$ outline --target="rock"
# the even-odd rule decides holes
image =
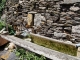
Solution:
[[[46,7],[39,7],[39,9],[46,9]]]
[[[1,20],[5,20],[6,18],[6,14],[4,14],[1,16]]]
[[[27,13],[31,14],[36,14],[38,12],[33,11],[31,11]]]
[[[80,46],[78,47],[76,48],[78,48],[77,53],[77,57],[79,57],[80,59]],[[80,45],[80,44],[79,43],[79,45]]]
[[[71,9],[69,10],[74,11],[78,11],[80,8],[78,7],[73,6],[69,8]]]
[[[25,30],[23,31],[22,31],[20,35],[23,37],[28,37],[29,35],[29,31]]]
[[[0,56],[1,56],[0,59],[1,60],[15,60],[19,58],[14,54],[16,53],[9,51],[7,51],[4,50],[0,52],[1,55]],[[1,53],[2,53],[3,54],[1,54]]]
[[[74,17],[75,20],[79,20],[80,23],[80,17]]]
[[[73,29],[70,27],[66,27],[63,29],[70,31]]]
[[[33,29],[31,28],[28,29],[29,32],[33,32]]]
[[[71,44],[73,43],[70,41],[66,41],[66,43]]]
[[[68,35],[65,33],[60,33],[54,32],[54,36],[58,38],[64,38]]]
[[[0,56],[1,59],[0,60],[7,60],[9,57],[10,51],[7,51],[6,53]]]
[[[23,1],[24,0],[19,0],[20,5]]]
[[[47,34],[48,33],[53,33],[53,31],[52,30],[48,30]]]
[[[73,38],[69,40],[73,43],[76,43],[76,39],[74,38]]]
[[[19,14],[15,11],[13,12],[15,16],[16,15]]]
[[[64,12],[59,13],[62,15],[66,15],[66,13]]]
[[[6,60],[14,60],[18,59],[18,58],[14,52],[11,52],[9,55],[8,59]]]
[[[71,20],[71,17],[69,16],[65,16],[64,19],[69,20]]]
[[[78,26],[72,26],[72,33],[80,33],[80,25],[76,25]]]
[[[75,13],[70,11],[68,12],[67,13],[67,14],[72,15],[76,14]]]
[[[80,24],[80,22],[74,20],[73,22],[72,20],[72,25],[75,26]]]
[[[45,17],[43,16],[40,15],[42,14],[35,14],[34,21],[34,25],[36,26],[40,26],[41,22],[42,21],[46,21]]]
[[[11,50],[12,50],[17,47],[16,46],[14,43],[9,43],[8,49]]]
[[[31,38],[28,38],[23,40],[27,41],[31,42]]]
[[[80,43],[80,38],[77,38],[77,36],[75,41],[78,43]]]
[[[60,20],[61,21],[66,21],[66,19],[61,17]]]
[[[54,22],[51,20],[47,20],[47,24],[50,24]]]
[[[27,17],[27,23],[30,27],[32,25],[33,17],[33,15],[32,14],[28,14]]]
[[[15,36],[18,36],[22,33],[20,31],[16,31],[15,34]]]

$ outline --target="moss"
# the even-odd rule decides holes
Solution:
[[[61,52],[74,56],[78,55],[77,54],[77,50],[74,46],[62,43],[61,43],[54,41],[53,41],[39,37],[37,36],[31,35],[33,40],[33,42],[37,44],[51,49],[56,50],[60,52]]]

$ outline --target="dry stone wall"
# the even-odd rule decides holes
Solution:
[[[78,3],[72,3],[68,4],[66,3],[62,3],[65,1],[61,0],[16,0],[16,3],[12,3],[12,1],[11,0],[7,0],[9,1],[5,4],[7,4],[5,8],[5,11],[7,11],[7,23],[11,24],[14,28],[16,30],[20,31],[24,30],[29,27],[31,27],[34,32],[35,33],[45,36],[52,38],[53,38],[66,41],[70,41],[72,44],[72,42],[75,43],[80,42],[80,37],[79,39],[80,35],[79,30],[80,30],[79,25],[80,27],[80,5],[79,1]]]

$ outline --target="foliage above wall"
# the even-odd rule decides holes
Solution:
[[[1,12],[3,8],[4,8],[6,0],[0,0],[0,10]]]

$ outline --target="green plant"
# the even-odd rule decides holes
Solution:
[[[15,31],[11,25],[8,25],[8,31],[10,35],[14,35],[15,33]]]
[[[6,0],[0,0],[0,18],[3,12],[3,10],[5,6]]]
[[[45,57],[41,55],[42,56],[38,56],[34,53],[27,51],[23,49],[17,49],[15,53],[16,55],[19,59],[16,60],[46,60],[46,58]]]
[[[4,7],[6,2],[6,0],[1,0],[0,3],[0,10],[1,12]]]
[[[15,31],[11,25],[7,24],[9,34],[12,35],[16,34],[15,33]],[[0,30],[5,27],[6,27],[6,23],[5,22],[0,20]]]
[[[0,21],[0,30],[6,26],[4,22],[2,21]]]

